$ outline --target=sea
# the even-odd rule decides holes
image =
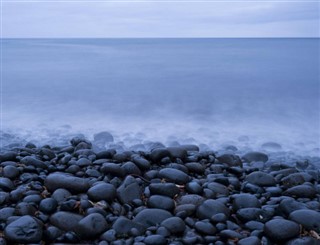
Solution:
[[[152,141],[161,142],[166,145],[183,144],[197,144],[206,149],[217,149],[231,144],[239,148],[259,150],[265,142],[279,143],[284,151],[319,156],[320,150],[320,39],[316,38],[153,38],[89,39],[1,39],[1,147],[30,141],[39,144],[65,144],[72,135],[83,135],[90,140],[97,132],[108,131],[114,136],[115,142],[125,147]]]

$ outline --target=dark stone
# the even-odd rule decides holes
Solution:
[[[105,231],[108,227],[108,225],[106,219],[101,214],[97,213],[92,213],[94,214],[90,214],[79,221],[78,226],[78,234],[83,238],[94,238],[96,237]]]
[[[202,175],[202,173],[203,175],[205,171],[205,167],[201,164],[198,162],[189,162],[184,165],[188,168],[188,171],[198,174]]]
[[[170,152],[165,148],[155,148],[157,149],[153,149],[150,154],[150,159],[151,159],[153,163],[160,163],[161,159],[166,157],[170,157]]]
[[[83,217],[82,215],[77,214],[70,212],[61,211],[54,213],[50,218],[50,223],[55,226],[62,230],[66,231],[70,231],[77,232],[78,226],[78,224]]]
[[[139,169],[144,170],[148,170],[150,167],[150,162],[144,158],[138,155],[134,155],[136,156],[132,156],[132,160],[135,165],[139,167]]]
[[[109,163],[104,163],[100,170],[101,172],[105,174],[109,174],[113,176],[122,177],[125,175],[125,171],[121,167],[119,164],[111,163],[107,162]]]
[[[312,186],[307,185],[303,184],[305,185],[300,185],[292,187],[286,190],[283,194],[283,195],[300,198],[312,198],[316,195],[316,191],[314,187]]]
[[[226,153],[228,154],[223,154],[217,157],[217,160],[218,158],[219,162],[224,163],[231,167],[232,166],[242,166],[242,162],[239,156],[232,154],[230,154]]]
[[[145,227],[155,226],[155,225],[159,224],[166,219],[172,217],[172,214],[167,211],[162,209],[158,209],[152,208],[150,209],[148,208],[143,210],[136,215],[133,220],[134,222],[142,224]]]
[[[250,230],[252,231],[255,230],[263,230],[264,226],[265,225],[261,222],[255,221],[247,221],[249,222],[245,223],[245,227]]]
[[[194,181],[192,181],[186,184],[186,191],[191,194],[202,194],[203,190],[201,185],[198,183]]]
[[[14,179],[15,178],[19,175],[19,171],[17,167],[13,166],[8,165],[10,166],[5,166],[3,169],[3,177],[5,177],[10,179]]]
[[[215,196],[227,196],[229,195],[229,191],[227,187],[219,183],[213,182],[212,182],[208,184],[207,187],[209,189],[213,192]]]
[[[264,172],[258,171],[254,172],[250,173],[252,174],[247,175],[245,180],[252,184],[254,184],[260,186],[274,186],[276,183],[275,179],[269,174]]]
[[[9,217],[13,216],[15,211],[15,208],[9,207],[4,207],[0,209],[0,222],[6,221]]]
[[[87,194],[90,200],[95,201],[99,201],[104,200],[108,202],[112,202],[114,199],[116,195],[116,191],[115,187],[111,184],[105,183],[100,183],[95,185],[88,190]]]
[[[320,243],[319,239],[314,238],[314,237],[313,237],[308,236],[304,237],[293,239],[287,242],[286,245],[319,245]]]
[[[260,152],[249,152],[245,154],[242,158],[244,161],[249,163],[254,162],[267,162],[269,158],[268,159],[268,155],[265,154]]]
[[[255,236],[251,236],[251,237],[244,238],[240,240],[239,240],[237,244],[240,245],[261,245],[261,242],[259,238]]]
[[[123,216],[119,217],[119,219],[118,217],[112,226],[112,230],[113,228],[116,232],[118,236],[126,236],[131,234],[129,233],[133,230],[131,229],[136,229],[138,232],[138,234],[143,234],[145,230],[145,228],[144,226],[129,219]]]
[[[259,208],[241,208],[243,209],[239,209],[236,214],[238,218],[244,222],[251,221],[249,220],[259,221],[263,219],[260,217],[262,213],[262,210]]]
[[[51,213],[55,212],[56,209],[58,205],[58,203],[55,199],[51,198],[46,198],[42,200],[39,205],[39,210],[47,214],[51,214]]]
[[[181,218],[177,217],[170,217],[172,218],[165,219],[165,220],[161,222],[161,226],[162,226],[169,230],[171,234],[179,234],[184,232],[186,228],[186,226],[184,222]]]
[[[60,188],[64,188],[71,192],[72,193],[82,193],[86,192],[89,188],[90,187],[87,179],[83,179],[78,177],[76,177],[62,173],[53,173],[49,175],[48,175],[46,179],[45,180],[45,185],[47,189],[51,192],[52,192]]]
[[[186,159],[188,155],[187,152],[187,150],[182,147],[176,146],[178,147],[168,147],[167,149],[169,152],[169,154],[172,159],[176,159],[178,158],[182,160]]]
[[[112,135],[108,132],[107,131],[103,131],[103,132],[98,133],[94,135],[94,141],[103,144],[109,143],[114,141],[114,139]]]
[[[209,199],[205,201],[200,205],[198,206],[197,211],[197,217],[200,219],[210,219],[213,215],[221,213],[225,214],[228,218],[230,212],[228,208],[221,202],[216,200],[210,199]]]
[[[9,241],[17,243],[37,243],[41,241],[42,237],[42,227],[41,223],[36,220],[32,217],[28,215],[19,218],[11,223],[5,228],[4,232],[5,238]]]
[[[153,195],[155,195],[155,194],[168,196],[172,198],[180,193],[180,190],[175,184],[171,183],[151,183],[149,186],[150,193]]]
[[[278,207],[281,212],[287,216],[294,211],[301,209],[306,209],[306,205],[300,202],[295,201],[295,200],[291,198],[289,199],[285,199],[281,201]]]
[[[188,175],[181,171],[176,169],[170,168],[164,168],[159,171],[159,177],[162,178],[166,179],[168,181],[174,182],[174,183],[183,185],[190,181],[190,177]]]
[[[309,230],[313,230],[317,232],[318,233],[320,233],[320,213],[316,211],[312,210],[302,209],[301,210],[297,210],[291,213],[289,217],[289,219],[294,221],[302,225],[305,229]]]
[[[27,166],[31,166],[30,165],[35,167],[38,168],[45,169],[49,167],[42,161],[31,156],[27,156],[23,158],[19,161],[23,164]]]
[[[0,162],[11,161],[15,162],[16,161],[17,153],[12,151],[8,151],[0,155]]]
[[[83,167],[87,166],[92,165],[92,163],[89,159],[85,158],[81,158],[76,161],[76,165],[81,166],[79,167]]]
[[[170,211],[174,209],[175,205],[174,201],[170,197],[159,195],[152,195],[148,200],[147,204],[149,208],[157,208],[166,210]]]
[[[203,234],[210,235],[214,235],[216,232],[216,228],[209,222],[201,221],[199,221],[195,223],[195,229],[199,232]]]
[[[243,237],[244,236],[239,233],[233,230],[227,229],[226,230],[222,230],[219,234],[220,237],[224,239],[242,239]]]
[[[161,235],[149,235],[151,236],[147,236],[144,240],[144,243],[147,245],[163,245],[167,244],[167,240]]]
[[[118,187],[117,192],[117,196],[120,202],[124,204],[127,203],[131,203],[133,200],[142,198],[141,197],[142,192],[140,188],[140,187],[134,177],[130,176],[127,176],[121,185]]]
[[[298,172],[300,173],[293,173],[281,179],[282,183],[286,189],[287,188],[288,188],[302,184],[306,182],[310,182],[313,181],[313,177],[310,175],[306,173],[302,173]]]
[[[177,202],[179,205],[188,204],[198,205],[202,203],[205,199],[205,198],[199,195],[195,194],[190,194],[182,196],[177,200]]]
[[[52,193],[51,197],[57,201],[59,203],[60,203],[67,199],[70,195],[71,197],[71,193],[68,190],[60,188],[56,190]]]
[[[2,177],[0,177],[0,187],[3,191],[7,191],[7,192],[12,190],[14,189],[14,185],[12,181],[8,178]]]
[[[238,210],[242,208],[251,208],[249,207],[256,208],[260,208],[261,206],[260,202],[259,201],[255,195],[249,194],[238,194],[233,196],[233,210],[237,211]]]
[[[283,219],[274,219],[267,222],[264,227],[264,231],[268,238],[269,238],[273,241],[278,242],[283,242],[295,237],[299,235],[300,233],[300,228],[298,224],[292,221],[287,220]]]
[[[123,164],[121,168],[123,169],[126,175],[131,175],[131,174],[139,176],[141,175],[141,172],[138,166],[132,162],[125,162],[127,163]]]

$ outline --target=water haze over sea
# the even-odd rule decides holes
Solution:
[[[305,39],[301,38],[289,39],[276,38],[260,39],[209,39],[2,39],[2,124],[4,133],[10,133],[22,139],[44,142],[57,142],[72,133],[83,133],[90,139],[94,133],[101,131],[110,131],[118,141],[123,141],[128,145],[137,144],[148,140],[161,141],[165,143],[176,140],[182,143],[203,143],[213,147],[230,143],[239,146],[246,144],[256,148],[265,142],[273,141],[281,144],[284,149],[309,152],[308,154],[319,154],[320,137],[319,38]]]

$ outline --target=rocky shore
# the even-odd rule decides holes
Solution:
[[[239,154],[236,147],[230,146],[219,152],[212,150],[200,151],[198,145],[180,145],[167,147],[159,143],[151,143],[145,146],[143,151],[137,150],[120,151],[113,149],[98,149],[89,141],[79,136],[70,140],[70,145],[61,147],[47,145],[39,147],[29,142],[23,147],[15,147],[0,154],[0,244],[86,244],[113,245],[132,244],[138,245],[177,244],[221,244],[257,245],[261,244],[312,245],[320,244],[320,180],[319,167],[314,166],[312,162],[301,159],[288,163],[280,161],[266,153],[253,151]],[[106,134],[96,141],[104,142]]]

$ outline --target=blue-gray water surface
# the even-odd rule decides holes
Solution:
[[[184,143],[204,143],[211,147],[231,143],[238,146],[247,142],[253,148],[269,141],[280,143],[285,150],[306,151],[310,154],[319,154],[320,136],[319,39],[2,39],[2,118],[3,132],[10,133],[29,140],[58,140],[60,136],[81,132],[90,138],[94,133],[105,130],[114,134],[117,140],[130,144],[136,144],[146,140],[155,140],[165,142],[177,140]]]

